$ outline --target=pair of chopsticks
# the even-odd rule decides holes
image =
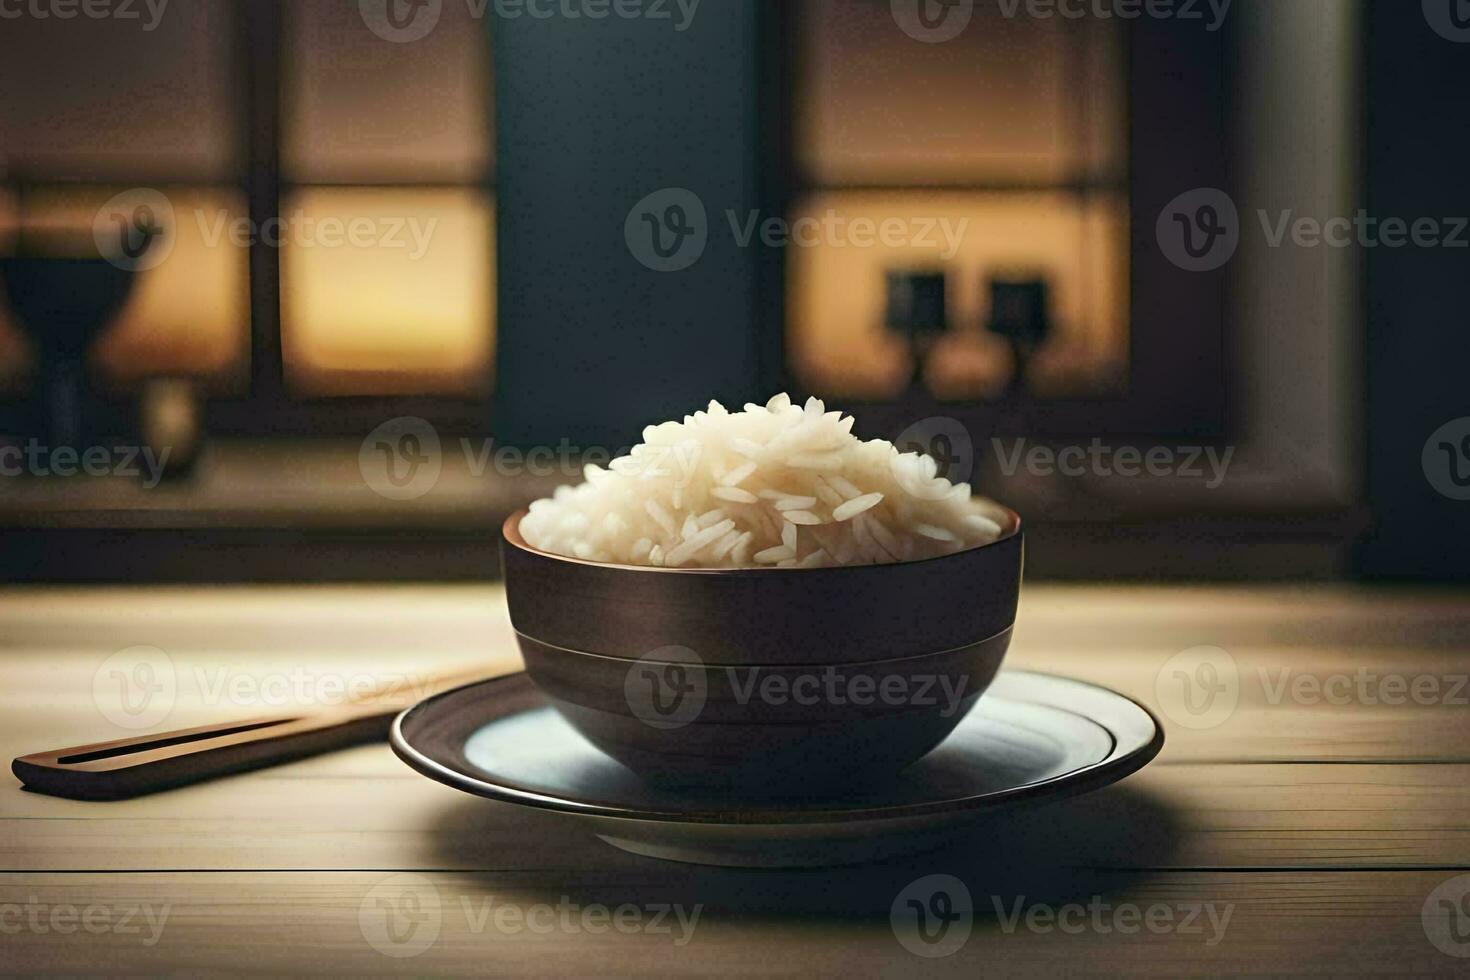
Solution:
[[[39,752],[13,759],[12,770],[28,790],[61,797],[85,800],[112,800],[128,798],[236,772],[277,764],[345,747],[386,739],[393,718],[416,702],[419,696],[437,693],[490,676],[482,668],[438,676],[410,691],[402,684],[385,684],[340,706],[275,716],[261,717]]]

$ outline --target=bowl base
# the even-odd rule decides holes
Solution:
[[[815,792],[878,783],[896,774],[943,742],[981,697],[977,694],[960,700],[948,714],[925,709],[809,725],[729,724],[692,724],[678,728],[652,729],[641,719],[587,707],[555,697],[547,698],[559,714],[600,749],[651,784],[665,788],[738,791],[747,797],[752,791],[773,799],[809,796]]]

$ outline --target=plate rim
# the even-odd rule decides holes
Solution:
[[[605,805],[540,793],[470,776],[440,763],[412,745],[403,732],[404,723],[416,714],[467,689],[529,680],[524,670],[466,683],[425,698],[397,715],[390,726],[389,743],[395,754],[412,769],[433,780],[481,798],[565,814],[635,822],[734,827],[864,823],[918,818],[968,812],[985,812],[1030,801],[1063,799],[1110,785],[1143,768],[1159,754],[1165,741],[1164,729],[1152,711],[1134,699],[1102,685],[1041,671],[1003,670],[995,678],[1024,676],[1081,689],[1134,707],[1152,729],[1147,739],[1130,741],[1125,749],[1115,728],[1097,718],[1069,708],[1062,708],[1097,725],[1111,736],[1113,746],[1108,755],[1094,763],[1034,782],[971,796],[915,803],[816,810],[785,809],[767,802],[747,808],[736,805],[718,810],[667,811]]]

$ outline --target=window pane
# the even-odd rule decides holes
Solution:
[[[800,8],[795,117],[796,154],[800,175],[811,183],[1063,183],[1118,178],[1125,172],[1126,110],[1123,34],[1119,19],[1007,16],[994,4],[976,4],[966,30],[944,43],[922,43],[904,33],[888,0],[812,0]]]
[[[433,29],[421,39],[398,44],[378,36],[367,26],[364,4],[314,1],[285,3],[287,45],[283,91],[283,169],[288,180],[304,183],[454,183],[479,181],[493,168],[490,125],[492,97],[488,36],[482,21],[472,16],[470,3],[443,3]]]
[[[282,257],[282,332],[286,374],[292,389],[302,395],[428,394],[483,395],[490,382],[494,331],[494,265],[493,202],[478,190],[466,189],[317,188],[296,189],[282,204],[283,215],[299,229],[288,234]]]
[[[232,234],[244,212],[243,196],[236,190],[162,186],[150,189],[78,185],[28,189],[18,216],[22,236],[62,234],[95,252],[94,227],[106,227],[114,212],[127,219],[141,190],[148,190],[159,224],[168,230],[159,241],[161,261],[136,273],[132,294],[113,325],[99,337],[91,351],[91,366],[104,389],[129,390],[139,379],[160,375],[183,375],[198,379],[215,393],[241,393],[247,387],[249,355],[248,257]],[[13,337],[14,323],[0,337]]]
[[[5,18],[0,33],[0,102],[0,170],[27,180],[221,180],[240,172],[236,118],[239,62],[235,55],[235,0],[190,0],[186,3],[130,5],[137,18],[83,16],[79,7],[71,18],[24,16]]]
[[[841,191],[811,193],[792,218],[848,230],[858,218],[877,226],[894,219],[912,234],[890,246],[852,232],[817,234],[818,245],[789,248],[788,347],[794,370],[807,387],[834,395],[888,399],[901,393],[911,374],[906,344],[884,331],[886,271],[918,267],[945,269],[950,331],[928,361],[927,385],[940,397],[952,398],[990,397],[1011,379],[1009,347],[982,329],[990,314],[989,281],[994,277],[1042,278],[1049,288],[1053,335],[1032,364],[1027,387],[1039,395],[1113,389],[1121,380],[1128,356],[1127,207],[1121,196],[1085,198],[1067,193],[881,192]]]
[[[899,398],[913,377],[909,342],[884,329],[888,274],[917,269],[945,272],[948,330],[925,356],[923,381],[933,395],[954,400],[998,397],[1018,382],[1032,395],[1048,397],[1115,393],[1125,384],[1129,342],[1126,23],[1119,18],[1007,15],[1003,5],[976,4],[963,30],[941,43],[924,43],[901,26],[907,7],[874,0],[817,0],[799,7],[793,138],[799,185],[806,190],[793,217],[823,226],[813,243],[789,249],[788,348],[796,375],[813,388],[856,397]],[[1025,338],[1015,344],[990,331],[992,283],[1031,311],[1039,297],[1047,313],[1048,338],[1034,352]],[[874,228],[890,221],[902,230],[897,239],[860,246],[840,230],[859,220]],[[1028,311],[1013,331],[1043,327]]]

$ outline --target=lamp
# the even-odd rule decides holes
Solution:
[[[912,362],[911,389],[922,387],[924,364],[936,337],[950,328],[946,300],[946,277],[943,270],[889,270],[886,274],[886,298],[885,325],[887,329],[906,338],[910,349]]]
[[[990,332],[1006,339],[1012,348],[1015,359],[1015,368],[1011,384],[1016,387],[1024,383],[1030,358],[1051,334],[1051,325],[1049,314],[1049,288],[1045,277],[1021,278],[994,276],[989,280],[990,316],[985,328]]]

